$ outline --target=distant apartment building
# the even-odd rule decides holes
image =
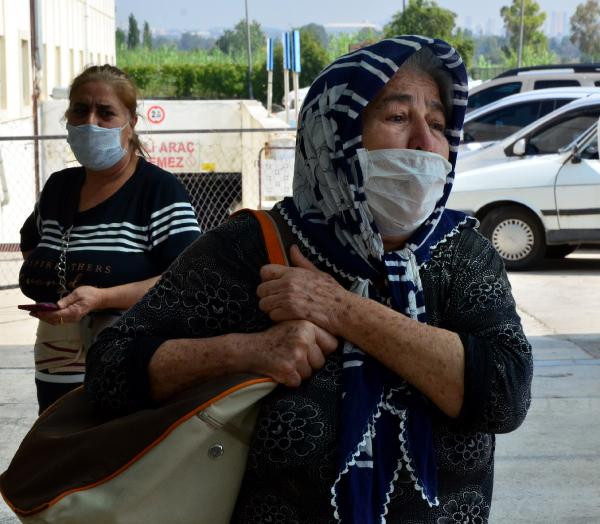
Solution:
[[[566,11],[553,11],[549,13],[548,12],[545,24],[545,33],[550,37],[562,37],[570,34],[570,26],[569,17]]]
[[[75,76],[88,64],[115,63],[115,0],[36,0],[40,41],[39,45],[41,72],[39,85],[41,101],[48,99],[55,87],[67,87]],[[30,4],[29,0],[0,0],[0,124],[21,121],[32,116],[32,60],[31,49]]]

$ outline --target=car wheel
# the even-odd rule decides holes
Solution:
[[[563,245],[553,245],[547,246],[546,251],[546,258],[558,259],[563,258],[575,251],[580,245],[561,244]]]
[[[546,249],[543,230],[537,218],[530,212],[518,206],[508,206],[495,209],[489,212],[481,221],[481,231],[491,242],[502,258],[507,269],[519,270],[534,266],[544,257]]]

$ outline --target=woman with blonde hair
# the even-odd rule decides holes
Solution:
[[[21,229],[21,248],[24,258],[19,281],[22,292],[36,302],[50,305],[35,307],[31,314],[40,319],[35,346],[35,376],[40,412],[62,395],[82,383],[84,378],[86,349],[100,329],[110,324],[145,294],[177,255],[200,234],[200,229],[186,191],[173,175],[149,163],[144,157],[144,150],[135,129],[137,121],[137,95],[135,86],[125,73],[112,65],[90,66],[74,79],[69,96],[69,106],[66,112],[68,142],[81,167],[68,168],[52,174],[45,185],[34,210]]]

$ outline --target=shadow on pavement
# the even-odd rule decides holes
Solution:
[[[566,258],[558,259],[545,259],[533,269],[521,271],[510,271],[516,273],[524,273],[532,275],[538,274],[543,275],[556,275],[578,273],[583,273],[587,275],[600,275],[600,250],[586,250],[584,251],[577,251]]]

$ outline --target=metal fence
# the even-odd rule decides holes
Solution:
[[[293,147],[269,147],[268,140],[275,132],[287,132],[286,144],[293,143],[293,134],[287,129],[178,130],[142,133],[142,141],[147,150],[150,161],[175,174],[187,190],[203,232],[220,224],[234,211],[242,207],[268,207],[278,199],[291,193],[291,178],[293,170]],[[64,136],[13,136],[0,138],[0,290],[17,287],[22,258],[19,250],[20,228],[34,208],[37,192],[52,173],[77,164]],[[39,150],[36,164],[35,144]]]

